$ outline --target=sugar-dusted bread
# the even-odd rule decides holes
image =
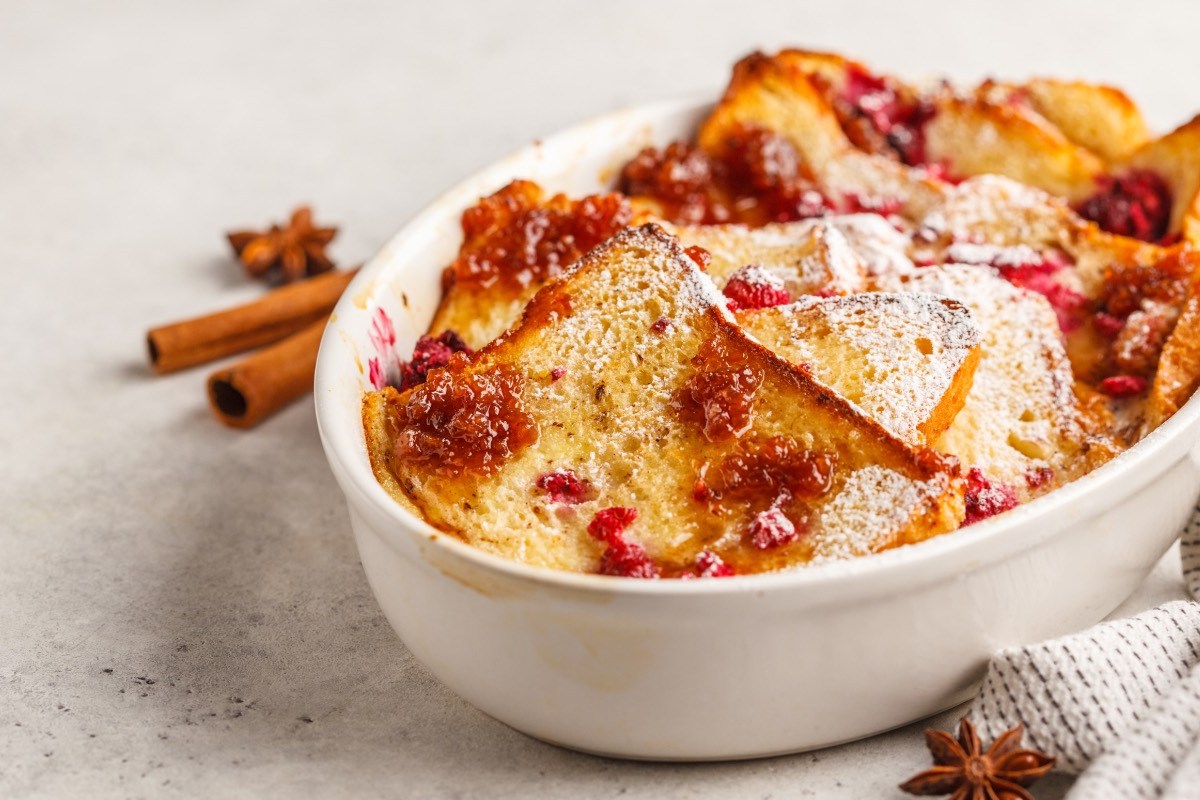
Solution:
[[[994,100],[983,94],[963,96],[946,91],[933,100],[936,111],[924,125],[925,156],[930,162],[943,165],[951,175],[966,176],[989,174],[1003,175],[1072,200],[1081,200],[1094,192],[1097,178],[1105,172],[1105,164],[1099,157],[1069,139],[1047,119],[1022,103]]]
[[[940,200],[947,185],[920,170],[914,170],[887,158],[859,150],[845,134],[820,82],[816,82],[801,62],[755,53],[737,63],[727,91],[697,132],[698,145],[713,157],[722,158],[743,128],[762,128],[781,135],[795,148],[806,168],[826,195],[843,204],[851,198],[896,200],[897,210],[909,216],[921,216]]]
[[[640,575],[713,574],[714,557],[739,573],[779,569],[817,559],[849,557],[921,540],[956,527],[963,514],[962,481],[931,451],[912,449],[823,385],[745,335],[730,319],[714,287],[672,237],[653,225],[627,230],[586,255],[568,275],[547,285],[532,301],[518,326],[471,357],[456,356],[447,369],[430,371],[428,382],[402,394],[390,389],[366,395],[364,417],[372,465],[383,486],[410,499],[431,523],[489,551],[532,564],[577,571]],[[627,512],[598,514],[609,507],[637,509],[631,524]],[[475,402],[453,402],[468,389]]]
[[[980,354],[980,333],[967,309],[955,300],[928,294],[862,293],[846,297],[806,297],[788,305],[737,312],[736,319],[745,331],[786,360],[809,369],[814,378],[839,393],[900,438],[918,445],[937,440],[950,426],[969,393]]]
[[[1023,98],[1038,113],[1055,126],[1065,137],[1109,162],[1117,162],[1150,140],[1149,129],[1136,104],[1122,91],[1114,87],[1075,80],[1036,78],[1019,85],[1010,85],[1010,91]]]
[[[711,257],[705,271],[718,287],[724,287],[732,275],[745,266],[755,264],[771,272],[783,283],[791,298],[812,294],[843,295],[865,290],[867,270],[864,261],[851,247],[844,233],[835,225],[823,220],[808,220],[803,222],[773,224],[754,229],[739,225],[716,225],[682,226],[673,230],[684,246],[701,246]]]
[[[983,335],[980,358],[966,402],[949,428],[934,446],[961,459],[965,466],[979,468],[990,478],[1012,487],[1020,496],[1041,493],[1082,474],[1111,452],[1106,444],[1090,435],[1084,413],[1073,391],[1074,380],[1053,309],[1042,296],[1013,286],[985,266],[948,265],[924,268],[895,281],[898,290],[938,294],[958,300],[970,310]]]

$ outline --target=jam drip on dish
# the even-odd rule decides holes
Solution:
[[[483,372],[465,372],[466,357],[455,355],[448,368],[430,370],[426,382],[389,405],[389,421],[395,432],[394,458],[416,463],[439,475],[456,476],[468,471],[483,474],[495,472],[510,456],[538,440],[538,424],[525,410],[521,398],[524,378],[511,367],[502,363]]]
[[[582,255],[626,226],[632,218],[632,211],[626,198],[618,194],[592,195],[574,201],[561,194],[544,201],[542,189],[530,181],[517,180],[466,210],[462,216],[463,244],[458,257],[448,269],[448,277],[459,284],[488,288],[499,283],[512,290],[520,290],[559,275]]]
[[[817,190],[795,146],[785,137],[757,126],[740,126],[725,140],[720,156],[715,156],[688,142],[675,142],[664,148],[645,148],[622,169],[619,185],[621,192],[651,199],[660,206],[662,217],[679,224],[711,224],[737,222],[753,225],[791,221],[828,214],[834,206]]]
[[[715,442],[739,437],[751,427],[754,396],[763,379],[762,372],[750,366],[742,353],[731,349],[724,341],[714,338],[705,341],[692,361],[698,370],[675,392],[673,406],[683,419],[699,425],[708,441]]]
[[[1077,206],[1076,210],[1081,216],[1094,222],[1107,232],[1153,242],[1163,242],[1167,235],[1172,209],[1171,191],[1162,177],[1148,170],[1135,170],[1121,175],[1107,176],[1100,179],[1098,191]]]

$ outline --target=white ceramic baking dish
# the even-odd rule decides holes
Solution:
[[[515,177],[532,178],[551,190],[581,193],[609,186],[620,165],[643,146],[690,135],[707,107],[671,103],[606,116],[529,147],[459,185],[403,228],[362,271],[342,299],[324,336],[316,371],[316,413],[328,461],[345,494],[364,570],[386,617],[412,652],[450,688],[490,715],[538,738],[586,751],[643,759],[729,759],[791,752],[856,739],[916,720],[969,698],[991,651],[1080,629],[1101,619],[1132,592],[1177,535],[1200,488],[1200,405],[1194,400],[1138,446],[1087,477],[1019,509],[959,532],[872,557],[776,574],[698,581],[641,581],[562,573],[520,565],[477,551],[405,511],[379,487],[369,468],[360,421],[360,397],[369,386],[369,359],[389,338],[372,328],[382,308],[395,324],[395,352],[407,356],[438,302],[440,272],[457,251],[461,210]]]

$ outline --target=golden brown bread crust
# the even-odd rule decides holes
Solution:
[[[912,450],[829,389],[747,337],[722,310],[714,290],[673,239],[654,225],[628,230],[589,253],[570,274],[543,287],[524,312],[521,323],[454,370],[477,375],[509,364],[524,376],[522,402],[540,428],[537,442],[515,454],[492,476],[475,473],[428,475],[417,465],[393,458],[387,408],[411,401],[422,389],[373,393],[363,403],[372,464],[386,489],[406,495],[430,522],[482,548],[534,564],[594,572],[600,548],[583,530],[593,512],[608,505],[639,508],[638,541],[668,570],[682,571],[703,549],[714,548],[741,572],[776,569],[818,558],[843,557],[915,541],[955,528],[962,515],[962,486],[936,454]],[[834,488],[814,504],[813,532],[796,544],[768,552],[746,547],[739,534],[762,507],[735,505],[716,515],[692,493],[705,464],[716,464],[747,443],[778,435],[790,436],[814,451],[836,453]],[[671,407],[670,397],[696,372],[690,359],[705,341],[721,342],[761,376],[751,430],[740,439],[713,441]],[[600,495],[564,517],[535,492],[536,478],[549,470],[568,467],[593,483]],[[666,338],[650,329],[660,312],[673,320]],[[558,380],[547,379],[551,363],[566,369]],[[645,285],[645,297],[628,298],[631,289]]]
[[[1036,78],[1013,88],[1024,94],[1031,106],[1070,140],[1110,163],[1119,161],[1150,140],[1150,132],[1137,106],[1123,91],[1111,86],[1074,80]]]

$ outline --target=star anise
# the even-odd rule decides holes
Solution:
[[[228,233],[227,237],[239,259],[251,276],[262,277],[277,274],[285,283],[333,269],[334,264],[325,253],[325,248],[337,234],[337,227],[320,228],[313,225],[311,209],[302,205],[293,212],[286,226],[273,225],[265,232],[242,231]]]
[[[983,753],[981,742],[971,722],[965,718],[961,721],[957,740],[945,731],[929,729],[925,732],[927,745],[933,756],[934,766],[901,785],[900,789],[913,795],[934,795],[951,794],[950,800],[1034,800],[1025,788],[1048,773],[1055,763],[1054,758],[1033,750],[1019,748],[1023,734],[1023,726],[1019,725],[1001,735],[987,751]]]

